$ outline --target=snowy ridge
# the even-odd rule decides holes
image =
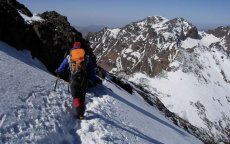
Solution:
[[[228,51],[229,54],[230,52],[230,34],[229,36],[230,32],[230,27],[228,26],[224,26],[226,27],[220,26],[222,27],[219,27],[213,30],[208,30],[207,33],[214,35],[214,36],[219,38],[220,39],[221,39],[220,45],[224,47],[226,51]]]
[[[21,52],[18,52],[1,42],[0,47],[0,72],[4,82],[1,86],[0,96],[2,100],[0,104],[1,109],[0,114],[0,137],[1,143],[159,143],[202,143],[197,139],[167,120],[160,112],[153,107],[149,105],[136,93],[132,95],[128,93],[118,86],[113,83],[105,80],[102,85],[91,89],[87,92],[86,101],[86,119],[80,123],[73,118],[71,111],[71,98],[68,91],[68,84],[61,80],[59,80],[55,91],[53,90],[55,81],[54,77],[46,72],[36,67],[38,63],[31,63],[30,58],[21,55]],[[11,80],[11,77],[18,76],[19,73],[21,78]],[[20,88],[18,89],[10,89],[16,85]],[[11,73],[13,67],[17,73]],[[25,85],[25,89],[21,89],[21,84]],[[4,68],[4,65],[8,65],[8,69]],[[11,52],[14,51],[14,58]],[[31,71],[28,73],[22,74],[27,71]]]

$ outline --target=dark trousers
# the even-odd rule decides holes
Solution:
[[[78,74],[71,75],[70,80],[71,80],[70,83],[70,88],[71,94],[73,98],[73,107],[74,107],[76,111],[76,115],[78,116],[82,116],[84,115],[85,107],[85,98],[87,87],[88,82],[87,77],[85,74],[77,73]]]

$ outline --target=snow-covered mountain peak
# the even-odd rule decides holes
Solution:
[[[175,30],[178,34],[180,34],[182,30],[185,35],[190,28],[191,30],[191,27],[194,27],[192,24],[183,18],[175,18],[171,20],[170,20],[165,23],[165,25],[168,25],[169,29]]]
[[[99,63],[103,63],[105,69],[109,71],[125,71],[129,73],[133,73],[135,71],[144,71],[148,74],[152,76],[160,72],[160,68],[154,69],[148,67],[152,67],[153,63],[162,67],[162,62],[152,62],[158,57],[160,57],[156,55],[161,53],[159,52],[169,49],[168,53],[163,57],[164,64],[163,68],[166,68],[168,64],[168,60],[164,60],[169,53],[173,53],[171,55],[175,55],[177,47],[176,46],[176,42],[179,37],[182,41],[183,40],[188,37],[193,38],[198,38],[198,33],[196,28],[187,21],[182,18],[178,18],[171,20],[165,18],[160,16],[151,16],[153,17],[148,17],[143,20],[136,22],[131,23],[122,28],[118,29],[108,29],[106,28],[96,33],[92,33],[88,35],[88,39],[91,41],[94,51],[98,57]],[[120,58],[125,63],[125,67],[120,65]],[[105,56],[108,61],[102,60]],[[149,63],[147,65],[141,63]]]
[[[147,17],[145,19],[135,22],[133,22],[125,26],[123,29],[126,29],[128,31],[132,30],[137,31],[143,32],[146,31],[150,31],[148,30],[157,25],[160,25],[165,22],[169,20],[164,17],[160,16],[149,16]]]
[[[165,17],[159,16],[149,16],[144,19],[138,22],[135,22],[138,24],[136,25],[149,26],[160,23],[164,21],[168,21],[167,20]]]
[[[183,24],[192,25],[189,21],[181,17],[176,17],[178,18],[175,18],[171,20],[169,20],[173,23],[177,23],[178,25],[178,23],[182,24],[183,22]]]

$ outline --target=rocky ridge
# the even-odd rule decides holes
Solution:
[[[160,16],[155,16],[151,17],[148,17],[142,21],[134,22],[122,28],[118,29],[109,29],[105,28],[99,32],[89,34],[87,37],[92,44],[95,54],[98,55],[98,61],[99,65],[107,70],[115,73],[119,72],[123,72],[126,74],[132,74],[136,72],[144,72],[152,77],[158,74],[163,70],[170,70],[169,67],[170,62],[168,59],[169,55],[173,57],[177,52],[176,41],[179,37],[179,39],[183,40],[189,37],[197,39],[199,38],[197,28],[190,23],[186,20],[182,18],[177,18],[170,20]],[[160,59],[157,62],[156,59]]]
[[[213,30],[208,30],[207,33],[212,34],[217,37],[221,39],[223,40],[221,41],[224,45],[227,50],[228,54],[230,54],[230,26],[224,26],[226,27],[221,26],[223,27],[219,27]]]
[[[30,50],[33,57],[37,57],[41,61],[42,61],[50,72],[54,72],[54,71],[63,59],[65,54],[69,49],[72,45],[73,41],[77,39],[81,41],[85,45],[88,43],[82,37],[81,33],[77,31],[74,27],[71,26],[66,17],[61,15],[54,11],[46,12],[39,14],[32,14],[26,7],[15,0],[2,0],[0,3],[0,40],[1,40],[18,49],[19,50],[26,49]]]

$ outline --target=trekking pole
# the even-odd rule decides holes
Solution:
[[[59,76],[58,76],[55,83],[54,90],[55,92],[56,90],[57,85],[59,78]]]
[[[70,84],[68,82],[68,93],[70,93]]]

